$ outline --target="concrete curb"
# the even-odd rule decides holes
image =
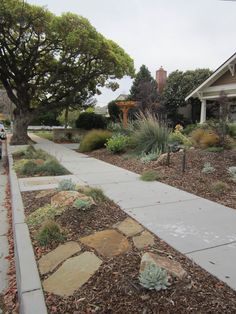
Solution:
[[[14,241],[15,259],[16,275],[18,295],[18,299],[20,304],[20,314],[48,314],[40,279],[32,245],[28,227],[25,221],[24,207],[16,174],[13,168],[13,160],[8,143],[7,145],[9,168],[10,187],[12,204],[12,222]]]

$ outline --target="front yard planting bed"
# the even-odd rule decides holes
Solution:
[[[186,152],[186,171],[182,174],[182,166],[183,152],[171,153],[170,166],[166,166],[166,156],[161,164],[156,161],[151,161],[145,164],[140,161],[139,159],[127,154],[117,155],[111,153],[105,149],[100,149],[86,154],[93,157],[137,173],[141,175],[144,171],[151,170],[159,171],[159,181],[202,197],[236,209],[236,181],[233,181],[227,170],[230,167],[236,166],[236,149],[232,150],[214,153],[199,149],[191,149]],[[225,183],[227,188],[222,193],[218,193],[214,189],[214,182],[220,181]],[[214,168],[214,172],[207,174],[202,172],[205,163],[210,163]]]
[[[23,149],[17,151],[13,153],[14,165],[13,167],[17,174],[17,176],[21,178],[39,176],[53,176],[70,174],[70,172],[66,169],[59,163],[57,159],[51,156],[44,151],[40,149],[36,149],[31,145]]]
[[[78,209],[71,205],[65,206],[64,211],[53,220],[64,230],[66,237],[61,241],[67,244],[72,242],[80,246],[81,250],[72,254],[70,258],[56,265],[53,270],[41,272],[41,279],[45,290],[49,290],[49,282],[52,277],[63,268],[68,261],[89,254],[100,261],[99,267],[90,278],[78,289],[67,295],[45,291],[45,297],[49,313],[148,313],[236,313],[236,293],[225,284],[197,266],[190,260],[173,249],[160,239],[147,231],[140,225],[129,217],[115,204],[107,198],[98,200],[94,198],[95,203],[88,209]],[[186,274],[180,278],[171,276],[169,280],[171,284],[169,288],[158,292],[154,290],[147,290],[139,284],[139,271],[141,259],[145,251],[165,258],[170,262],[179,262]],[[22,193],[25,209],[26,219],[39,208],[51,203],[58,195],[58,190],[48,190],[50,191],[26,192]],[[29,225],[32,240],[36,257],[40,268],[41,258],[51,251],[58,247],[58,243],[51,243],[46,246],[40,246],[37,239],[38,228]],[[135,245],[135,239],[144,233],[152,240],[142,247]],[[105,234],[104,242],[99,244],[98,238]],[[118,238],[122,239],[118,247],[114,245]],[[63,285],[67,285],[66,277],[62,277]],[[116,235],[111,241],[108,235]],[[93,242],[95,236],[97,241]],[[57,284],[56,288],[60,290]]]

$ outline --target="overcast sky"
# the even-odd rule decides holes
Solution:
[[[51,11],[58,15],[64,12],[73,12],[88,18],[92,25],[105,36],[113,40],[123,48],[134,60],[136,71],[144,63],[155,77],[155,71],[162,65],[169,73],[177,69],[184,70],[207,67],[213,70],[236,52],[235,30],[236,22],[236,2],[215,0],[110,0],[27,0],[28,3],[44,5]],[[99,105],[104,105],[111,100],[115,99],[120,93],[128,93],[131,85],[131,80],[127,78],[120,81],[120,88],[115,92],[105,90],[102,95],[97,98]]]

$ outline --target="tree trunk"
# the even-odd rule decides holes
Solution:
[[[32,113],[28,111],[23,111],[19,109],[15,109],[14,114],[13,112],[14,117],[13,128],[13,134],[11,140],[11,145],[22,145],[32,143],[32,141],[28,135],[27,133],[27,129],[29,124],[33,117]]]
[[[66,107],[65,110],[65,118],[64,116],[65,120],[65,129],[69,128],[68,127],[68,117],[69,107]]]

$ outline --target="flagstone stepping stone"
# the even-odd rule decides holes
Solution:
[[[69,206],[74,204],[75,200],[80,199],[85,201],[89,201],[91,205],[93,205],[95,204],[92,198],[81,193],[77,191],[61,191],[55,195],[51,198],[51,205],[55,207],[65,206]]]
[[[64,244],[60,245],[55,249],[47,254],[41,257],[38,263],[40,272],[43,275],[54,270],[57,266],[71,256],[81,251],[81,247],[80,246],[77,242],[71,241]]]
[[[133,237],[133,241],[134,245],[137,249],[142,249],[148,246],[150,246],[154,245],[154,236],[150,233],[147,231],[143,231],[141,234],[141,235]]]
[[[100,254],[107,257],[111,257],[122,254],[126,252],[130,249],[130,245],[129,242],[126,237],[125,237],[121,234],[115,230],[105,230],[103,231],[97,232],[93,234],[80,239],[80,242],[89,246],[93,248]]]
[[[90,252],[85,252],[80,255],[70,258],[66,261],[63,264],[58,270],[43,282],[43,286],[45,291],[51,293],[61,296],[67,297],[71,295],[90,279],[92,275],[96,272],[102,263],[102,260],[97,257],[94,253]]]
[[[124,234],[129,237],[133,236],[139,233],[145,229],[138,223],[134,220],[128,217],[123,221],[122,222],[115,225],[114,227],[116,228]]]
[[[166,257],[163,257],[153,253],[148,252],[144,253],[141,260],[140,271],[141,272],[144,270],[147,264],[152,263],[156,264],[157,266],[166,270],[168,274],[180,279],[183,279],[187,274],[187,272],[182,268],[181,264],[177,262]]]

